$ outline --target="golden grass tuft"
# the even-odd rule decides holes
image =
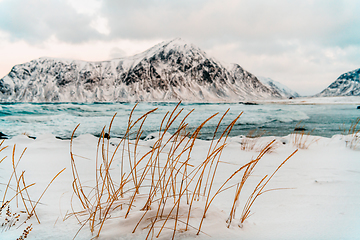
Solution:
[[[136,219],[132,233],[136,232],[139,228],[148,230],[146,238],[158,237],[165,231],[172,231],[171,238],[174,239],[177,232],[195,230],[197,234],[201,233],[202,226],[209,208],[218,194],[232,187],[227,185],[232,181],[243,171],[243,175],[239,182],[228,222],[229,226],[235,215],[235,210],[241,190],[258,162],[272,147],[274,141],[270,143],[262,150],[257,158],[240,167],[229,176],[218,189],[214,189],[214,184],[219,166],[222,153],[227,143],[228,137],[233,127],[241,115],[240,114],[229,124],[223,132],[218,133],[218,129],[229,110],[224,113],[218,123],[204,159],[197,165],[192,165],[192,154],[201,130],[208,121],[215,117],[218,113],[211,116],[204,121],[193,131],[189,131],[186,121],[192,110],[181,119],[178,118],[184,109],[179,109],[180,102],[171,112],[167,112],[161,121],[159,132],[157,138],[153,139],[153,145],[145,151],[145,147],[140,146],[140,140],[142,133],[142,129],[149,114],[158,109],[153,109],[136,120],[131,119],[137,105],[132,110],[129,116],[128,125],[124,135],[114,147],[110,149],[111,129],[116,113],[112,119],[108,128],[104,127],[97,144],[97,153],[95,157],[95,180],[93,186],[83,185],[77,166],[77,155],[74,151],[74,135],[79,125],[75,128],[70,141],[70,156],[73,179],[73,194],[80,204],[81,210],[74,210],[65,217],[75,217],[81,225],[80,230],[87,224],[95,237],[99,237],[106,221],[115,217]],[[246,219],[254,200],[264,192],[264,188],[276,172],[294,153],[279,166],[279,167],[268,179],[266,175],[258,186],[245,206],[242,219]],[[179,122],[173,134],[168,134],[170,129],[174,129],[175,121]],[[119,168],[116,167],[115,161],[120,161]],[[202,212],[194,215],[194,210]]]
[[[360,118],[358,118],[353,122],[351,122],[350,128],[346,131],[345,129],[343,133],[349,135],[349,139],[346,140],[346,146],[347,146],[351,149],[355,150],[359,148],[360,144],[360,130],[358,127],[360,122]]]
[[[252,174],[255,167],[259,161],[265,154],[271,150],[273,143],[274,145],[275,140],[272,140],[267,146],[263,148],[259,154],[256,159],[249,163],[246,167],[242,177],[240,183],[238,183],[236,188],[235,195],[232,206],[229,216],[228,220],[227,218],[228,228],[229,228],[235,216],[236,209],[239,203],[240,194],[242,190],[245,183],[250,176]]]
[[[265,143],[261,141],[261,137],[266,134],[266,130],[258,130],[254,129],[256,130],[250,130],[246,136],[241,138],[240,147],[241,150],[248,151],[253,151],[260,152],[267,148],[266,152],[269,153],[276,151],[274,150],[279,147],[279,143],[275,141],[270,145],[269,144],[268,146],[269,142],[265,142]]]
[[[241,143],[240,149],[246,151],[259,150],[259,147],[261,152],[262,147],[258,146],[258,142],[259,138],[263,136],[266,132],[267,131],[253,129],[255,130],[250,130],[246,136],[241,139]]]
[[[61,170],[50,182],[40,196],[36,201],[32,200],[28,191],[28,188],[33,187],[35,183],[30,184],[26,184],[25,179],[25,171],[21,171],[21,174],[17,169],[20,161],[25,153],[26,148],[22,151],[20,157],[16,160],[15,156],[16,150],[16,145],[14,145],[12,149],[12,155],[11,159],[12,173],[9,178],[4,191],[1,202],[0,211],[0,220],[2,221],[1,226],[4,232],[5,231],[9,230],[17,225],[21,225],[16,228],[18,228],[25,223],[34,216],[40,225],[40,221],[36,212],[36,208],[40,201],[43,196],[51,184],[65,169]],[[28,235],[32,229],[32,224],[25,228],[22,234],[18,239],[25,239]],[[0,152],[9,147],[7,146],[2,147],[4,143],[4,139],[0,144]],[[15,205],[16,211],[14,212],[11,211],[11,202]],[[4,156],[0,161],[1,164],[8,156]],[[2,215],[5,208],[5,216]]]
[[[298,150],[296,149],[295,151],[284,160],[272,174],[273,175],[267,176],[269,175],[264,176],[255,188],[251,195],[249,197],[243,209],[243,211],[240,218],[240,222],[239,227],[242,227],[242,225],[246,219],[250,216],[250,210],[255,201],[258,197],[264,193],[275,190],[279,190],[280,188],[265,190],[264,190],[266,186],[276,173]],[[259,154],[260,158],[262,157],[261,155],[262,153]],[[264,150],[266,151],[266,147]]]
[[[312,137],[311,135],[314,130],[314,129],[308,132],[305,132],[305,128],[300,126],[301,121],[296,125],[295,129],[303,129],[301,130],[294,130],[294,131],[291,135],[290,133],[291,140],[290,138],[292,145],[299,149],[307,149],[310,148],[308,147],[319,140],[317,139]]]

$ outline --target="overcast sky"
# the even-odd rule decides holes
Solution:
[[[269,77],[286,85],[304,95],[316,94],[325,88],[341,74],[360,67],[360,1],[356,0],[194,0],[39,0],[0,0],[0,78],[6,75],[14,65],[45,56],[78,59],[92,61],[105,60],[122,56],[129,56],[143,51],[159,42],[179,37],[198,46],[211,56],[221,61],[240,64],[243,68],[258,76]]]

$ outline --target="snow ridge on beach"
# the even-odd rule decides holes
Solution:
[[[281,98],[281,94],[277,90],[269,88],[263,84],[253,75],[237,64],[228,64],[224,65],[215,59],[208,57],[206,53],[197,47],[181,39],[161,43],[144,52],[130,57],[113,59],[109,61],[91,62],[65,59],[41,58],[22,64],[14,66],[8,75],[0,80],[0,101],[5,102],[101,102],[124,101],[172,101],[213,102],[235,101],[253,99]]]

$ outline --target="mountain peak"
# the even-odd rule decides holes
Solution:
[[[326,96],[324,97],[331,96],[360,96],[360,67],[359,69],[353,70],[340,75],[337,79],[326,88],[318,94],[315,96]]]
[[[163,46],[180,46],[191,45],[189,46],[193,45],[193,44],[179,37],[178,38],[170,39],[172,40],[165,41],[159,44],[163,44]]]
[[[280,97],[281,95],[275,90],[270,89],[261,83],[255,76],[238,66],[225,66],[215,59],[207,57],[205,52],[194,45],[180,38],[160,43],[144,52],[131,57],[126,57],[100,62],[90,62],[70,60],[65,61],[52,58],[43,58],[14,66],[10,73],[0,80],[0,101],[13,102],[83,102],[140,101],[175,101],[206,102],[241,101],[245,99],[258,99]]]
[[[167,55],[177,53],[181,53],[182,55],[186,55],[192,52],[196,52],[202,55],[207,55],[201,49],[190,43],[180,38],[176,38],[168,41],[164,41],[152,47],[141,53],[135,55],[131,57],[128,57],[135,60],[135,65],[144,59],[149,59],[155,56],[160,54],[163,55]]]
[[[172,39],[167,42],[170,43],[171,43],[179,45],[183,45],[188,44],[188,42],[180,37],[179,37]]]
[[[169,51],[174,51],[186,53],[191,51],[195,51],[200,53],[205,56],[205,52],[195,45],[181,38],[176,38],[169,41],[165,41],[153,47],[157,47],[168,52]]]

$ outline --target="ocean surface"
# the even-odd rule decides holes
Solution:
[[[356,109],[356,105],[294,105],[274,104],[252,105],[237,104],[183,103],[178,108],[183,110],[169,131],[174,132],[183,118],[193,109],[195,110],[187,117],[188,130],[192,131],[213,114],[218,113],[214,118],[207,122],[203,128],[199,137],[203,139],[211,139],[218,122],[224,113],[229,109],[228,113],[224,118],[219,131],[221,131],[242,112],[243,113],[232,130],[231,136],[245,135],[260,136],[285,136],[294,132],[294,128],[304,128],[306,133],[310,132],[313,135],[328,137],[345,132],[360,115],[360,110]],[[113,115],[117,114],[113,123],[111,131],[111,137],[121,137],[126,130],[130,114],[135,104],[131,103],[86,103],[82,104],[76,103],[12,103],[10,104],[0,104],[0,132],[10,137],[22,134],[34,137],[49,133],[63,139],[69,139],[75,127],[80,124],[75,135],[88,134],[99,136],[104,126],[108,127]],[[152,109],[157,108],[157,110],[148,116],[143,126],[142,139],[150,133],[159,131],[162,120],[168,111],[172,111],[177,103],[139,103],[133,113],[132,119],[135,120]]]

